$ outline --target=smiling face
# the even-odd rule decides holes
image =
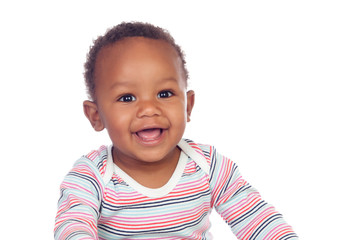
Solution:
[[[192,91],[186,92],[186,83],[180,59],[173,47],[164,41],[138,37],[132,37],[120,41],[101,50],[97,58],[95,69],[95,102],[85,101],[84,106],[85,113],[96,131],[100,131],[106,128],[112,141],[114,158],[126,163],[153,163],[178,157],[177,143],[181,140],[194,103],[194,95]]]

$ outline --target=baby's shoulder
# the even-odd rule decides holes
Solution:
[[[206,159],[207,164],[209,165],[210,169],[212,169],[216,167],[220,167],[224,165],[228,165],[230,166],[235,165],[233,161],[220,153],[217,150],[213,145],[198,143],[193,142],[193,141],[188,139],[184,139],[184,140],[196,154],[197,155],[204,159]]]
[[[106,174],[105,173],[107,163],[108,155],[108,147],[106,146],[102,146],[97,149],[98,150],[93,150],[88,153],[88,154],[82,156],[75,164],[75,165],[84,164],[88,165],[92,167],[94,171],[98,171],[102,175]]]
[[[206,160],[207,165],[211,166],[211,162],[213,158],[214,152],[216,151],[214,147],[211,145],[207,144],[197,143],[189,139],[183,139],[183,142],[185,142],[187,146],[182,146],[184,151],[191,157],[197,159],[201,158],[205,160]]]

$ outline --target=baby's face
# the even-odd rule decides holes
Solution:
[[[101,122],[99,130],[106,128],[113,143],[114,154],[124,159],[151,162],[162,160],[175,151],[177,144],[182,137],[193,106],[194,96],[192,91],[186,92],[186,86],[180,58],[171,45],[163,41],[137,37],[122,40],[101,50],[96,61],[95,72],[95,95],[98,114]]]

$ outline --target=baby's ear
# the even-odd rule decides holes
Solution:
[[[83,106],[84,112],[86,116],[90,122],[95,131],[101,131],[104,129],[104,125],[100,117],[97,106],[94,102],[86,100],[86,101],[83,102]]]
[[[192,110],[194,105],[195,99],[195,92],[193,90],[189,90],[187,93],[187,110],[186,108],[187,112],[187,122],[190,122],[190,118]]]

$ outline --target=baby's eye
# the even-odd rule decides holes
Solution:
[[[123,102],[131,102],[136,100],[135,96],[134,96],[130,94],[125,94],[127,95],[124,95],[118,99],[118,101]]]
[[[162,91],[159,93],[158,94],[158,98],[168,98],[174,95],[173,94],[171,91],[165,90],[167,91]]]

